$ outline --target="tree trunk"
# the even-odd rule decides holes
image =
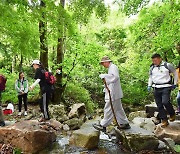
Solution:
[[[45,13],[43,11],[42,13],[42,17],[44,20],[40,20],[39,22],[39,26],[40,40],[40,60],[43,65],[45,69],[48,69],[48,51],[47,38],[46,33],[47,35],[47,22],[45,20]],[[42,0],[40,5],[42,8],[45,7],[45,4]]]
[[[21,73],[23,70],[23,56],[21,51],[20,59],[19,70]]]
[[[12,61],[12,72],[11,70],[12,73],[15,72],[16,60],[16,55],[14,55]]]
[[[63,63],[64,53],[64,44],[63,40],[64,32],[64,26],[63,19],[59,18],[59,22],[60,21],[62,26],[60,26],[58,32],[60,37],[59,37],[57,41],[58,41],[57,46],[57,65],[61,65]],[[64,91],[63,88],[64,90],[62,82],[62,66],[61,66],[57,69],[59,69],[61,73],[60,74],[56,74],[57,82],[54,95],[54,102],[56,103],[60,103],[63,91]],[[65,0],[60,0],[60,2],[61,6],[59,6],[64,8],[65,4]]]

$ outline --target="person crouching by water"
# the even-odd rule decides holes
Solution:
[[[24,107],[25,113],[24,111],[24,116],[27,116],[27,103],[28,87],[28,81],[29,80],[25,79],[24,73],[22,72],[19,73],[19,77],[16,81],[15,84],[15,88],[18,94],[18,109],[19,111],[18,116],[21,116],[22,114],[21,110],[22,108],[22,100],[24,103]]]
[[[100,64],[106,68],[108,68],[108,73],[106,74],[100,74],[99,78],[100,77],[103,80],[105,80],[110,91],[113,107],[117,121],[120,127],[120,129],[130,129],[130,127],[128,119],[126,115],[122,106],[121,100],[123,96],[122,88],[121,88],[119,72],[118,67],[114,64],[112,62],[106,55],[105,57],[103,57],[100,63]],[[104,113],[104,117],[100,122],[100,124],[95,124],[93,125],[95,129],[106,132],[106,127],[112,123],[114,117],[110,102],[109,94],[107,89],[106,88],[104,89],[105,95],[105,102]]]

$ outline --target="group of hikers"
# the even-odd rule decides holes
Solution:
[[[42,113],[42,118],[38,120],[41,122],[44,121],[51,119],[50,118],[48,110],[48,106],[51,95],[53,91],[53,83],[55,82],[55,78],[53,77],[51,73],[46,71],[43,66],[39,60],[34,60],[32,64],[33,69],[34,67],[35,73],[35,77],[34,75],[35,82],[30,86],[28,85],[28,81],[25,77],[24,73],[22,72],[19,73],[19,78],[16,80],[15,84],[15,88],[17,92],[18,96],[18,112],[19,110],[18,116],[21,116],[22,114],[22,110],[21,112],[22,106],[22,100],[24,103],[24,116],[27,116],[28,112],[27,111],[27,99],[28,91],[31,91],[39,84],[40,87],[41,97],[39,101],[40,109]],[[2,111],[1,99],[2,93],[5,89],[6,79],[3,75],[0,75],[0,126],[5,126],[5,124]]]
[[[156,53],[152,57],[152,66],[150,67],[149,76],[148,86],[147,90],[150,92],[153,89],[154,98],[158,108],[159,113],[158,116],[159,123],[161,123],[161,127],[165,127],[169,125],[168,119],[171,122],[175,121],[176,113],[171,102],[171,91],[175,89],[178,85],[179,90],[178,91],[177,99],[178,105],[177,114],[180,113],[180,62],[176,70],[172,64],[163,61],[160,55]],[[93,124],[94,128],[101,131],[106,131],[106,127],[111,124],[111,123],[115,117],[119,129],[130,129],[129,121],[122,106],[121,100],[123,97],[123,92],[121,86],[120,80],[119,71],[118,67],[114,64],[110,58],[105,55],[100,62],[101,65],[108,69],[108,74],[100,74],[99,76],[104,82],[106,86],[104,87],[105,98],[104,117],[99,123]],[[43,115],[41,119],[39,119],[40,122],[45,121],[50,119],[48,110],[48,106],[51,95],[53,91],[52,84],[51,82],[55,83],[54,82],[53,76],[43,68],[42,63],[38,60],[33,60],[32,66],[36,72],[34,77],[35,81],[31,86],[28,85],[28,81],[25,77],[24,73],[22,72],[19,73],[19,77],[15,83],[15,88],[18,94],[18,109],[19,111],[18,116],[22,115],[21,107],[22,109],[22,99],[24,103],[24,114],[26,117],[28,113],[27,110],[27,99],[28,91],[32,91],[39,83],[41,94],[41,98],[39,101],[41,111]],[[1,101],[1,95],[5,88],[2,83],[7,81],[3,75],[0,75],[0,103]],[[1,104],[0,105],[0,126],[5,126],[5,122],[4,122]],[[169,119],[167,115],[167,114],[169,114]]]

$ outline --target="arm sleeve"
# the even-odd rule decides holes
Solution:
[[[111,74],[107,74],[105,75],[105,79],[107,83],[108,84],[116,82],[120,77],[119,76],[119,72],[117,68],[115,67],[113,67],[111,71]]]
[[[149,78],[148,82],[148,86],[150,86],[151,87],[153,82],[152,81],[152,75],[150,75]]]
[[[24,91],[26,93],[28,93],[28,80],[26,80],[26,85],[27,83],[26,88]]]
[[[152,78],[152,66],[149,71],[149,75],[148,86],[150,86],[151,87],[153,83]]]
[[[17,92],[21,92],[21,91],[18,86],[18,81],[16,80],[15,84],[15,88]]]
[[[30,87],[34,88],[37,84],[40,84],[38,83],[42,80],[40,79],[36,79],[36,80]]]
[[[176,70],[173,65],[168,63],[167,65],[171,73],[173,73],[174,77],[174,85],[177,85],[178,81],[178,75]]]

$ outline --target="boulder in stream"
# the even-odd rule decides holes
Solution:
[[[128,117],[129,121],[132,121],[134,118],[139,117],[146,118],[147,116],[145,111],[138,111],[134,112],[131,112]]]
[[[69,126],[71,130],[75,130],[80,128],[83,123],[83,120],[82,120],[78,118],[73,118],[71,119],[70,119],[64,122],[63,124],[68,125]]]
[[[93,149],[98,147],[100,132],[94,129],[92,125],[93,124],[97,122],[96,120],[90,120],[83,124],[79,130],[74,131],[70,139],[70,143],[71,145],[75,145],[75,146],[87,149]]]
[[[64,105],[60,104],[58,105],[49,105],[49,109],[50,117],[57,120],[57,121],[62,122],[67,121],[69,119],[67,115],[66,114],[65,108]]]
[[[180,144],[180,121],[176,121],[171,123],[170,122],[170,126],[169,124],[166,128],[162,128],[160,124],[158,125],[157,126],[155,130],[155,135],[160,138],[170,138],[174,140],[176,144]]]
[[[56,133],[53,127],[50,122],[46,123],[40,123],[36,120],[31,120],[27,121],[23,121],[16,123],[13,125],[5,127],[1,127],[0,130],[0,143],[9,144],[10,144],[14,147],[21,149],[24,153],[35,153],[51,145],[56,139]]]
[[[86,111],[85,104],[83,103],[77,103],[79,104],[74,104],[70,107],[71,109],[68,115],[68,116],[70,119],[73,118],[81,118],[81,117],[86,115]]]
[[[117,139],[125,148],[133,152],[139,152],[143,150],[150,150],[148,151],[154,150],[158,148],[159,142],[158,138],[151,132],[149,131],[134,125],[131,125],[131,129],[127,130],[120,130],[116,128],[115,131]]]

